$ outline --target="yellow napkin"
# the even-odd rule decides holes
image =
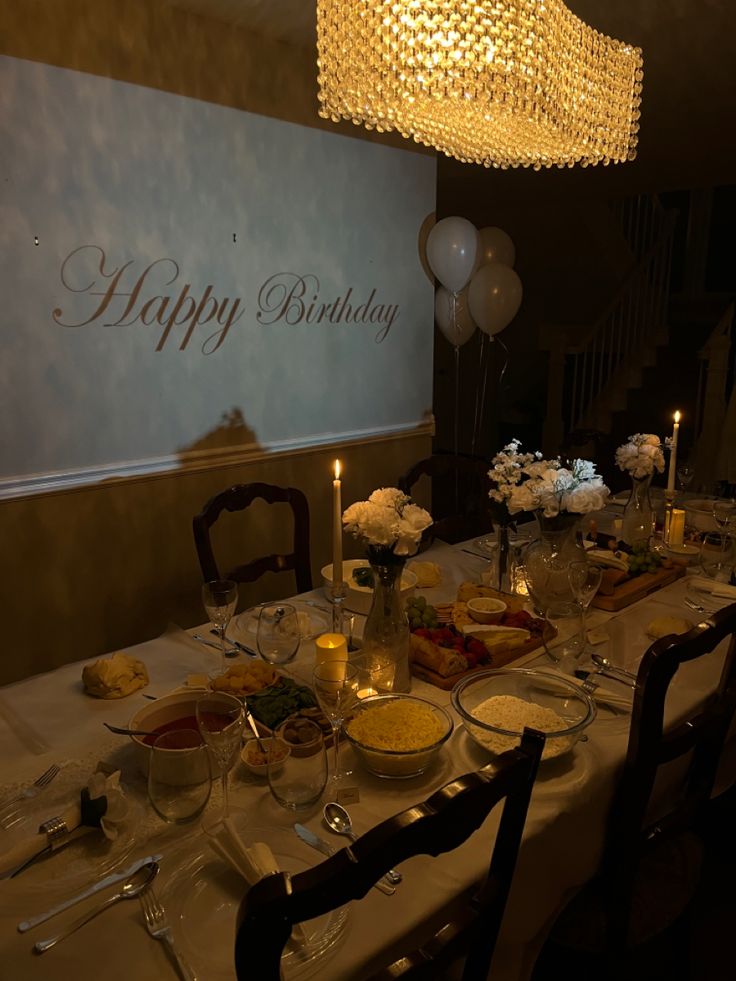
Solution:
[[[128,816],[129,805],[119,785],[120,771],[116,771],[110,777],[100,773],[94,773],[87,784],[91,801],[102,796],[107,797],[107,809],[99,825],[107,838],[113,840],[117,837]],[[25,836],[0,856],[0,877],[5,876],[44,850],[48,844],[47,834],[37,832]],[[78,799],[58,815],[64,822],[69,833],[80,827],[82,818],[81,807],[81,794]],[[48,819],[55,816],[53,812],[48,814]],[[90,827],[90,831],[97,829]]]

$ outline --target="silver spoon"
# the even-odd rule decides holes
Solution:
[[[157,737],[162,734],[160,732],[126,728],[127,727],[118,727],[104,722],[103,725],[110,731],[115,734],[134,736],[155,736]]]
[[[159,870],[158,863],[152,861],[143,866],[126,880],[119,891],[72,923],[65,929],[53,937],[35,943],[33,949],[35,953],[41,954],[70,935],[106,909],[121,900],[134,899],[147,889]]]
[[[352,823],[348,812],[339,804],[335,802],[329,802],[324,806],[323,813],[324,819],[329,828],[338,834],[347,836],[354,842],[357,838],[352,829]],[[397,884],[402,881],[402,875],[398,871],[391,869],[385,875],[386,880],[393,885]]]
[[[637,676],[631,672],[614,664],[606,657],[594,652],[591,656],[593,661],[600,667],[611,672],[617,673],[623,676],[633,682],[636,682]]]

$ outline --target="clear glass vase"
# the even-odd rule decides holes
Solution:
[[[400,596],[400,587],[404,561],[391,553],[376,555],[369,552],[368,557],[373,571],[374,581],[372,604],[364,627],[361,660],[365,668],[370,671],[374,687],[380,692],[409,692],[411,688],[411,678],[409,661],[410,641],[409,625]]]
[[[622,524],[622,539],[626,544],[633,546],[640,542],[649,543],[652,533],[654,515],[650,497],[650,487],[652,475],[641,478],[632,477],[632,488],[630,497],[624,509]]]
[[[538,514],[539,538],[528,546],[525,553],[524,564],[527,586],[537,613],[543,616],[552,605],[562,603],[575,603],[575,597],[567,575],[571,561],[585,561],[585,550],[577,530],[579,515],[561,514],[548,518]]]

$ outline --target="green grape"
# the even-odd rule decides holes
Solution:
[[[421,619],[425,625],[430,625],[433,620],[436,620],[436,614],[433,608],[426,608],[422,614]]]
[[[410,625],[412,629],[416,629],[424,625],[421,617],[413,616],[410,619]]]
[[[426,599],[422,596],[418,596],[413,598],[413,602],[415,606],[421,610],[425,609],[427,605]]]

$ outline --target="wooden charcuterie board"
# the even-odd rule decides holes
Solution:
[[[685,564],[677,562],[669,568],[660,568],[656,573],[645,573],[627,580],[616,586],[613,593],[609,595],[597,593],[591,604],[594,608],[610,612],[616,612],[632,604],[684,576],[686,569]]]
[[[448,676],[443,676],[423,665],[412,661],[411,666],[411,672],[416,677],[443,690],[451,690],[459,680],[480,670],[504,667],[512,663],[518,666],[536,657],[546,641],[548,642],[556,636],[557,632],[555,627],[547,622],[544,632],[544,636],[534,635],[524,645],[506,650],[495,651],[489,662]]]

